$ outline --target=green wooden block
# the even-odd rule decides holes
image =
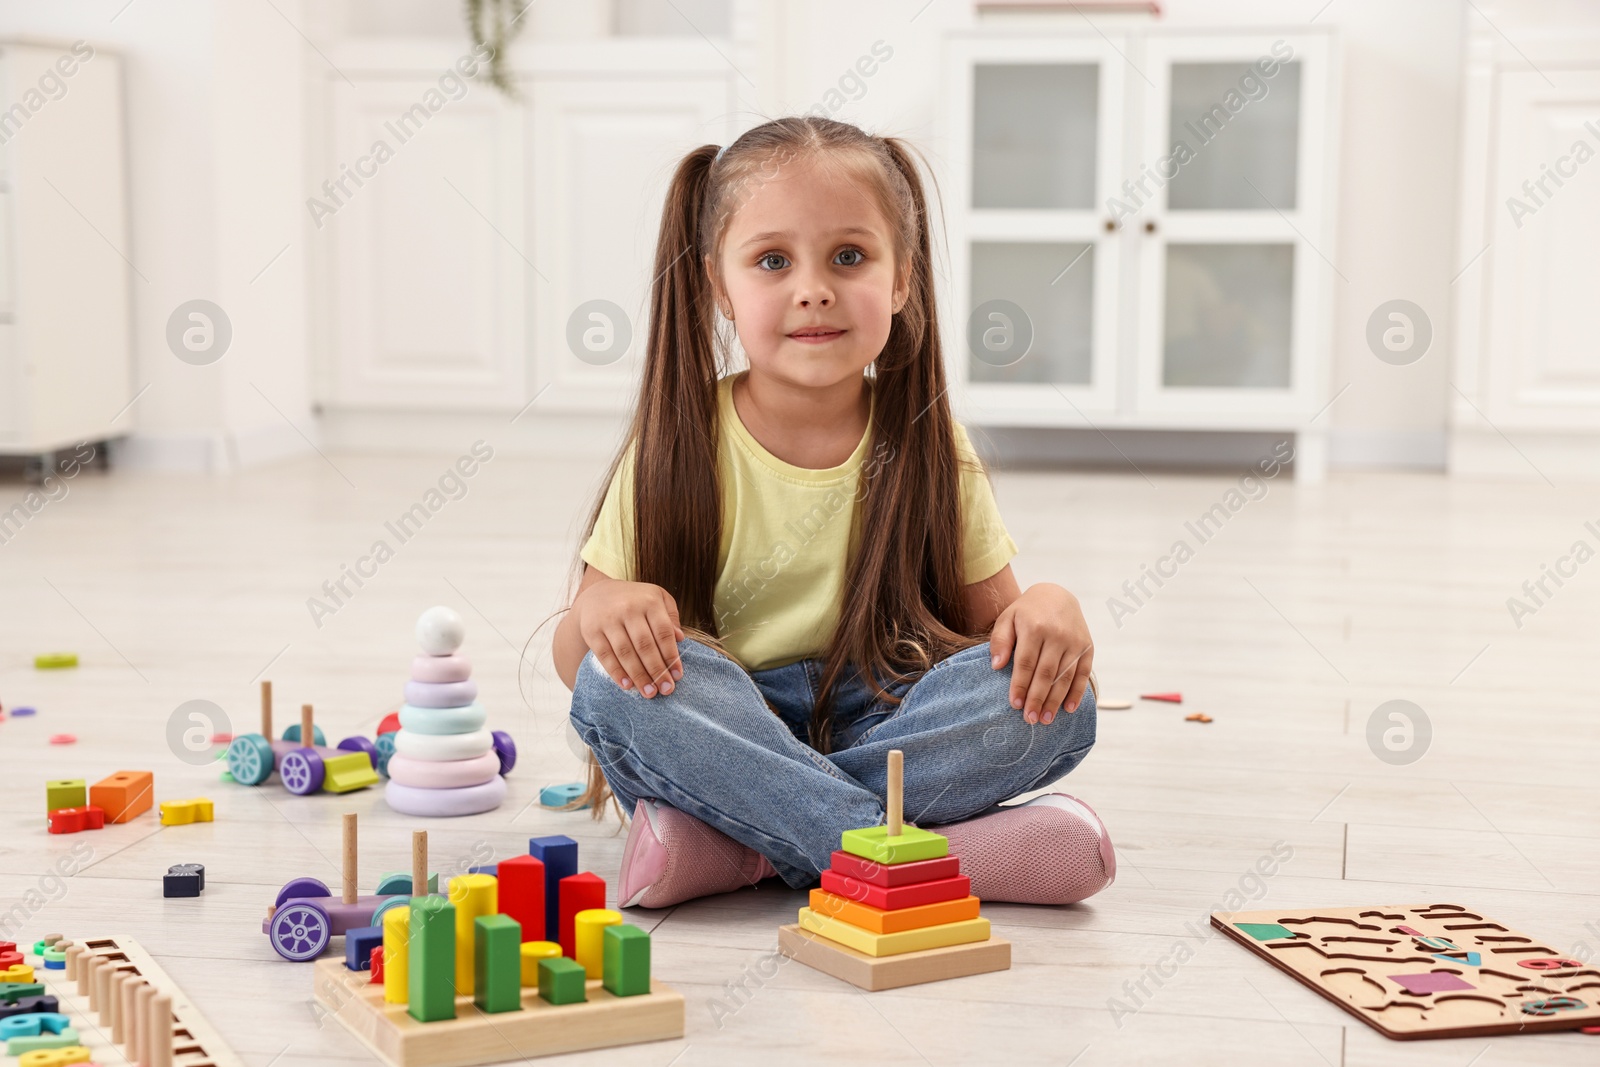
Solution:
[[[901,833],[893,838],[888,837],[888,829],[885,825],[844,831],[841,835],[841,850],[884,864],[895,864],[948,856],[948,840],[944,836],[903,823]]]
[[[486,1013],[521,1010],[521,924],[507,914],[492,914],[475,918],[474,965],[474,1003]]]
[[[80,1044],[78,1032],[70,1026],[58,1034],[48,1034],[11,1038],[6,1043],[5,1049],[8,1056],[20,1056],[26,1052],[43,1049],[50,1049],[72,1047]]]
[[[45,986],[41,983],[22,983],[0,982],[0,1004],[11,1004],[20,998],[45,995]]]
[[[1294,936],[1294,932],[1279,924],[1236,923],[1236,927],[1258,941],[1263,941],[1284,938],[1290,938]]]
[[[569,957],[553,957],[539,960],[539,995],[551,1004],[560,1005],[585,1002],[586,998],[586,973],[584,967]]]
[[[87,791],[85,779],[48,780],[46,784],[47,796],[47,812],[68,808],[81,807],[87,805]]]
[[[408,972],[408,1013],[420,1022],[432,1022],[456,1017],[455,965],[456,959],[455,906],[442,896],[411,897]]]
[[[649,933],[638,927],[630,924],[617,924],[605,928],[603,934],[603,987],[618,997],[647,994],[651,991],[651,945]]]

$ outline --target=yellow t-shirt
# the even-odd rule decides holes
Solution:
[[[753,437],[738,416],[732,400],[734,374],[719,380],[718,399],[721,426],[717,457],[724,505],[714,604],[721,640],[748,670],[763,670],[824,654],[838,619],[849,551],[855,547],[849,536],[857,498],[864,495],[863,468],[869,480],[881,466],[907,457],[868,457],[872,421],[851,456],[840,466],[819,470],[796,467],[773,456]],[[954,422],[960,472],[964,580],[968,585],[994,576],[1018,551],[999,514],[991,487],[963,426]],[[581,559],[611,577],[632,581],[632,494],[633,456],[629,452],[608,488],[593,533],[581,549]]]

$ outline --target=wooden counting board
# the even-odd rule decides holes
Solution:
[[[1212,913],[1212,925],[1388,1037],[1401,1040],[1494,1035],[1572,1029],[1600,1024],[1600,973],[1541,942],[1452,903],[1414,906]]]
[[[153,1067],[244,1067],[244,1063],[180,988],[133,938],[121,934],[69,940],[66,970],[35,967],[34,979],[58,1000],[60,1013],[68,1016],[82,1046],[88,1049],[98,1064],[138,1064]]]

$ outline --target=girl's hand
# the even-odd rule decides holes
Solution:
[[[1064,702],[1069,714],[1075,711],[1088,682],[1093,660],[1092,640],[1076,596],[1058,585],[1042,583],[1032,586],[999,614],[991,633],[992,668],[1000,669],[1015,652],[1010,697],[1013,708],[1023,709],[1025,721],[1051,723]]]
[[[647,700],[658,693],[670,694],[683,671],[676,642],[684,638],[674,597],[659,585],[608,579],[587,587],[577,600],[580,634],[603,668],[621,688],[636,688]]]

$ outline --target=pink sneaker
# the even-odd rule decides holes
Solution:
[[[642,799],[638,801],[625,846],[618,881],[619,907],[663,908],[700,896],[729,892],[777,874],[765,857],[695,818],[654,799]]]
[[[1096,813],[1083,801],[1063,793],[1047,793],[1021,804],[981,817],[930,829],[949,838],[949,851],[960,858],[961,872],[971,878],[972,893],[984,901],[1061,905],[1079,902],[1113,884],[1117,862],[1109,835]]]

